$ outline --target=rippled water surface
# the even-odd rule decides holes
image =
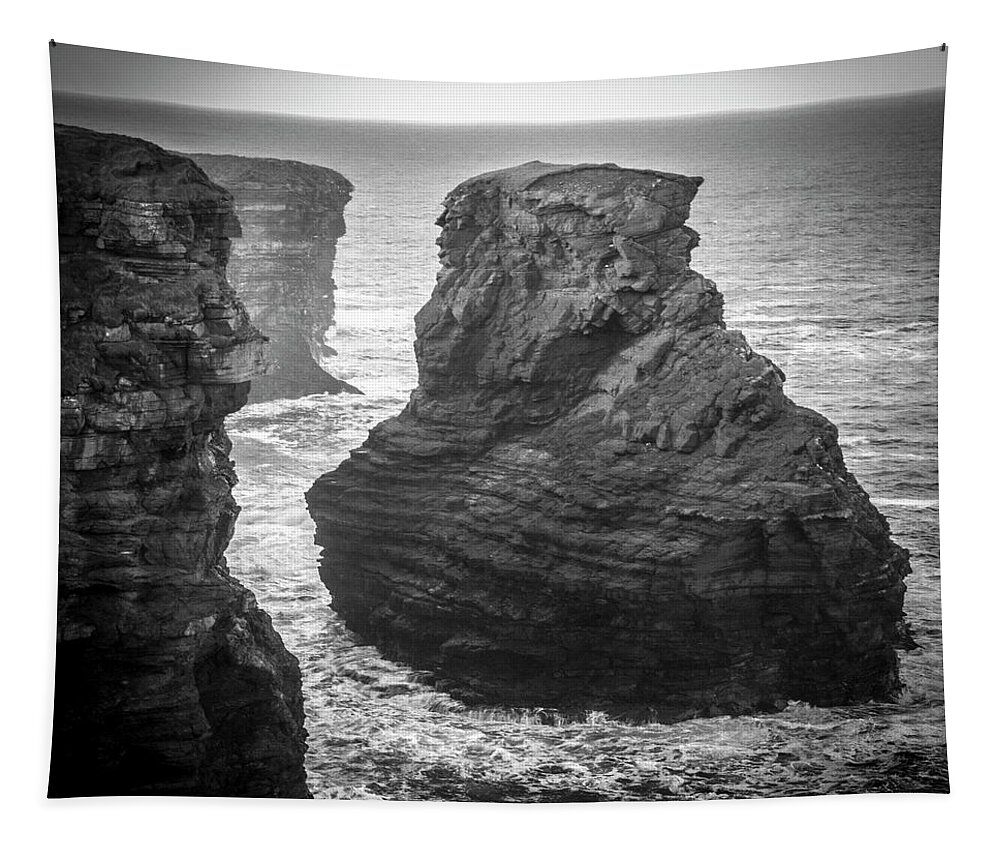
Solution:
[[[780,112],[632,124],[468,129],[327,123],[57,98],[59,121],[137,135],[179,150],[294,158],[338,169],[356,185],[337,259],[337,324],[328,335],[339,354],[328,368],[365,391],[366,396],[318,397],[248,407],[227,420],[241,482],[235,494],[243,509],[228,556],[232,572],[253,590],[303,669],[309,733],[308,779],[316,796],[542,801],[797,795],[875,791],[947,789],[940,619],[937,478],[937,260],[942,98],[936,94]],[[829,710],[795,703],[779,714],[627,726],[596,712],[573,723],[531,707],[470,709],[423,685],[420,673],[386,661],[372,647],[359,645],[328,606],[303,493],[319,475],[336,466],[376,423],[400,410],[416,380],[412,317],[434,287],[438,205],[449,189],[472,174],[529,160],[607,162],[705,176],[689,224],[703,235],[691,265],[714,280],[727,299],[727,322],[785,370],[787,395],[836,422],[847,463],[890,522],[898,542],[912,551],[906,608],[918,649],[901,654],[905,691],[899,703]]]

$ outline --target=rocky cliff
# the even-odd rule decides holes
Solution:
[[[240,233],[231,197],[189,160],[140,140],[58,125],[55,130],[61,277],[62,413],[57,664],[50,795],[149,794],[308,797],[303,766],[305,744],[300,671],[251,593],[229,576],[224,555],[239,510],[230,492],[236,480],[222,420],[245,404],[252,377],[264,364],[264,342],[224,277],[230,238]]]
[[[379,425],[338,469],[321,477],[306,495],[323,551],[322,575],[348,625],[390,655],[431,671],[440,686],[469,701],[576,709],[607,707],[655,710],[660,719],[779,708],[790,698],[824,705],[891,698],[899,687],[894,641],[900,621],[908,554],[891,541],[887,524],[845,466],[832,423],[785,398],[782,371],[723,323],[723,299],[714,284],[688,267],[699,236],[684,224],[701,179],[607,165],[555,166],[537,162],[471,179],[449,194],[439,223],[441,268],[432,298],[416,317],[419,384],[402,414]]]
[[[344,210],[354,188],[341,174],[326,168],[292,161],[192,153],[191,158],[215,182],[232,192],[243,234],[234,240],[227,275],[254,322],[269,339],[271,364],[267,374],[256,378],[251,388],[250,403],[327,392],[360,392],[326,372],[319,364],[336,353],[323,340],[334,319],[334,284],[332,274],[338,238],[345,234]]]

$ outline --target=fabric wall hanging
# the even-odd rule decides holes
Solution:
[[[941,48],[829,63],[693,76],[555,84],[434,84],[301,74],[52,44],[61,282],[62,420],[58,640],[50,796],[134,794],[536,802],[662,800],[948,790],[942,671],[936,454],[938,247],[945,51]]]

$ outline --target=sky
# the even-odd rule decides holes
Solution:
[[[935,48],[832,62],[690,75],[571,82],[507,83],[409,81],[328,75],[233,65],[60,44],[51,50],[54,91],[214,108],[334,119],[430,122],[434,123],[555,122],[658,118],[750,109],[771,109],[849,98],[897,94],[944,87],[947,53]]]

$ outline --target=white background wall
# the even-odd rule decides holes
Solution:
[[[997,765],[995,664],[998,559],[993,534],[997,468],[993,420],[998,394],[993,338],[997,319],[996,136],[998,27],[987,3],[970,2],[727,2],[546,2],[539,0],[436,0],[432,3],[358,2],[345,9],[334,0],[215,3],[184,1],[34,2],[5,8],[2,50],[6,126],[1,137],[0,321],[4,540],[0,577],[3,724],[0,729],[1,834],[13,848],[188,848],[401,848],[693,848],[978,848],[995,838],[993,772]],[[45,801],[54,653],[58,451],[58,273],[47,39],[75,44],[323,73],[419,79],[520,81],[660,75],[821,61],[916,49],[946,42],[950,47],[945,139],[941,311],[942,544],[948,728],[953,790],[951,797],[911,795],[683,804],[509,806],[343,802],[275,802],[139,800]]]

